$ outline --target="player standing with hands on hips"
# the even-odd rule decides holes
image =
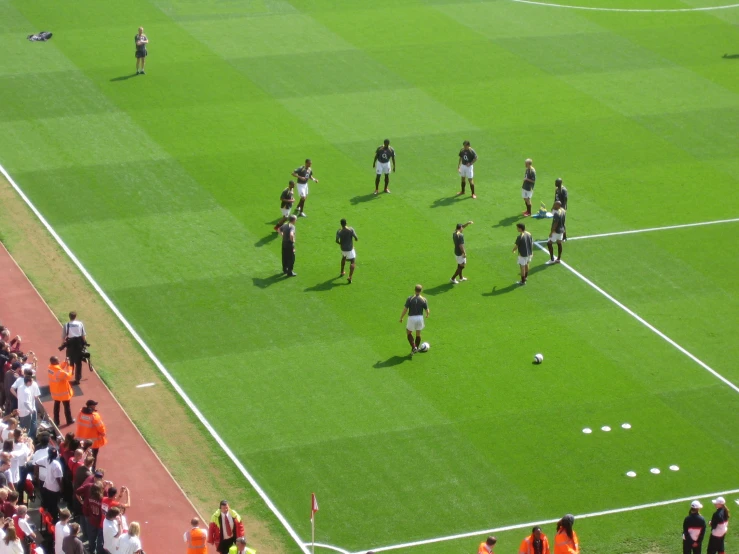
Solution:
[[[411,346],[411,356],[417,352],[421,342],[421,332],[425,326],[424,319],[425,312],[425,318],[429,318],[430,312],[426,298],[421,295],[423,289],[422,285],[418,284],[415,287],[415,294],[408,297],[400,318],[401,324],[407,312],[408,318],[406,327],[407,335],[407,339]],[[415,331],[415,343],[413,335]]]
[[[463,271],[466,265],[466,250],[464,244],[464,240],[463,229],[472,224],[473,224],[473,221],[469,221],[464,224],[457,224],[453,236],[454,248],[457,264],[457,268],[450,280],[451,283],[456,285],[463,281],[467,281],[467,277],[463,277]]]
[[[461,191],[456,195],[461,195],[465,194],[466,180],[469,180],[472,199],[477,199],[475,192],[473,178],[474,174],[473,169],[474,163],[477,161],[478,157],[474,149],[472,149],[469,141],[465,140],[463,143],[463,148],[459,153],[458,172],[461,178]]]
[[[381,175],[384,175],[384,193],[390,193],[389,186],[389,176],[392,163],[392,172],[396,171],[395,151],[390,145],[389,139],[385,139],[383,145],[378,147],[375,153],[373,161],[373,166],[376,170],[375,187],[374,195],[377,195],[379,191],[379,186]]]
[[[297,179],[297,187],[300,198],[296,212],[299,217],[307,217],[303,210],[309,192],[308,181],[311,180],[316,183],[318,183],[317,179],[313,177],[312,162],[310,159],[306,159],[304,165],[296,168],[291,175]]]
[[[536,178],[536,171],[532,164],[533,163],[531,159],[525,159],[525,165],[526,169],[522,189],[522,197],[525,203],[526,209],[522,214],[525,217],[531,216],[531,199],[533,196]]]
[[[144,28],[139,26],[138,33],[135,37],[135,42],[136,50],[135,54],[136,58],[136,74],[145,74],[145,63],[148,53],[147,49],[148,39],[144,33]]]

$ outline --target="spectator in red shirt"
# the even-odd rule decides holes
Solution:
[[[103,497],[103,484],[97,482],[90,487],[88,495],[83,504],[83,513],[85,517],[82,518],[83,530],[85,535],[88,539],[88,549],[92,552],[103,553],[103,535],[102,531],[103,521],[102,503]]]
[[[116,487],[110,487],[104,496],[102,503],[102,509],[104,516],[110,507],[118,507],[124,514],[126,509],[130,507],[130,494],[129,490],[126,486],[122,486],[120,493],[118,491]],[[125,495],[125,501],[122,499]]]
[[[14,491],[10,491],[7,496],[7,500],[3,503],[0,509],[6,518],[10,518],[17,513],[18,492]]]

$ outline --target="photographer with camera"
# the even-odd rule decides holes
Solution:
[[[73,385],[78,385],[81,379],[82,373],[82,368],[83,354],[87,345],[85,328],[82,322],[77,320],[77,314],[74,310],[69,313],[69,322],[64,325],[62,335],[62,345],[59,350],[66,349],[66,357],[74,367],[74,380],[70,383]]]

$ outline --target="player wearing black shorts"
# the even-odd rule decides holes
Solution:
[[[711,501],[716,509],[709,523],[711,532],[706,552],[708,554],[725,554],[725,537],[727,532],[730,515],[724,497],[719,497]]]
[[[303,210],[309,192],[308,181],[311,180],[316,183],[319,181],[313,176],[312,162],[310,159],[306,159],[304,165],[297,168],[293,171],[292,176],[296,178],[297,182],[297,187],[300,199],[296,212],[299,217],[307,217]]]
[[[373,160],[373,166],[376,170],[375,186],[375,190],[374,194],[377,195],[379,191],[380,176],[384,174],[384,193],[390,193],[389,186],[389,176],[392,164],[392,172],[396,171],[396,164],[395,151],[390,145],[389,139],[385,139],[383,145],[377,148]]]
[[[465,194],[466,180],[469,180],[471,195],[473,199],[477,198],[475,194],[473,178],[474,176],[474,163],[477,161],[478,157],[474,149],[472,149],[469,141],[465,140],[463,143],[463,148],[459,153],[458,172],[461,178],[461,191],[456,194],[461,195]]]
[[[144,33],[144,28],[139,26],[138,33],[135,37],[135,43],[136,49],[135,53],[136,59],[136,74],[145,74],[145,64],[148,53],[147,49],[148,39]]]

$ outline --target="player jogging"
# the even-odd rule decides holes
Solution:
[[[144,28],[139,26],[138,33],[135,37],[135,43],[136,49],[135,53],[136,59],[136,74],[145,74],[145,63],[148,53],[147,49],[148,39],[144,33]]]
[[[392,172],[396,171],[396,164],[395,151],[390,145],[389,139],[385,139],[383,145],[377,148],[373,160],[373,166],[376,170],[375,187],[374,195],[377,195],[379,191],[379,186],[381,175],[384,175],[384,193],[390,193],[389,186],[389,176],[392,163]]]
[[[455,285],[463,281],[467,281],[467,277],[463,277],[463,271],[466,265],[466,252],[463,232],[463,229],[472,224],[473,224],[473,221],[469,221],[464,224],[457,224],[453,236],[454,248],[457,264],[457,268],[453,276],[451,277],[450,282]]]
[[[531,234],[525,230],[525,225],[522,223],[518,223],[517,228],[519,234],[515,241],[513,252],[518,252],[518,264],[520,268],[521,280],[517,284],[522,285],[526,285],[530,263],[533,257],[533,239]]]
[[[274,226],[274,230],[278,231],[281,226],[289,218],[294,202],[294,192],[295,182],[290,180],[287,188],[282,191],[280,198],[282,217],[278,223]]]
[[[524,200],[526,206],[526,210],[521,214],[525,217],[531,216],[531,199],[533,196],[536,178],[536,171],[532,164],[532,159],[525,159],[525,173],[522,188],[522,197]]]
[[[560,201],[562,207],[566,212],[568,209],[568,193],[567,188],[563,186],[563,182],[561,178],[557,178],[555,182],[555,194],[554,201]],[[567,237],[566,230],[563,236],[563,240],[566,241]]]
[[[427,299],[421,295],[423,289],[422,285],[418,284],[415,287],[415,294],[408,297],[406,301],[400,319],[401,324],[404,317],[408,312],[408,318],[406,327],[407,335],[407,339],[411,346],[411,356],[416,353],[421,342],[421,332],[424,327],[424,311],[427,319],[430,314]],[[413,335],[415,331],[415,343]]]
[[[353,275],[355,268],[356,255],[353,244],[354,240],[359,240],[353,228],[351,227],[347,227],[347,220],[342,218],[340,221],[341,228],[336,232],[336,243],[339,244],[342,252],[341,267],[340,277],[345,275],[345,264],[348,259],[350,263],[350,272],[347,280],[350,285],[352,283]]]
[[[566,219],[566,212],[561,206],[561,201],[555,201],[552,212],[553,217],[550,235],[547,244],[550,255],[550,260],[546,262],[547,265],[556,263],[560,263],[562,252],[562,243],[563,237],[566,231],[565,221]],[[558,254],[556,260],[554,259],[553,248],[553,242],[557,243]]]
[[[297,209],[297,215],[301,217],[307,217],[307,214],[303,213],[305,202],[309,193],[308,181],[311,180],[316,183],[319,181],[313,176],[312,163],[310,159],[306,159],[304,165],[295,169],[291,175],[297,179],[297,187],[300,200]]]
[[[474,149],[472,149],[468,140],[463,141],[463,147],[459,153],[459,161],[457,170],[461,178],[461,191],[456,195],[463,195],[465,192],[466,180],[469,180],[471,195],[473,199],[477,198],[474,189],[473,174],[474,176],[473,167],[474,163],[477,161],[478,157]]]

